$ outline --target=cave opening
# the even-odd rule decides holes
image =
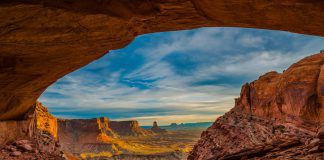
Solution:
[[[292,64],[302,58],[319,52],[324,41],[321,37],[303,35],[288,32],[256,29],[224,27],[226,28],[202,28],[189,30],[148,34],[137,37],[133,42],[124,48],[110,51],[107,55],[72,73],[60,79],[48,88],[42,95],[38,101],[42,102],[55,117],[72,120],[58,120],[58,129],[64,130],[60,138],[64,147],[74,148],[68,152],[78,153],[82,157],[118,155],[123,152],[131,151],[140,154],[146,150],[147,154],[159,154],[168,152],[172,149],[186,153],[185,157],[192,148],[201,132],[211,125],[217,118],[230,110],[234,105],[234,99],[240,95],[241,86],[245,83],[258,79],[260,75],[270,72],[270,74],[280,74]],[[95,139],[112,144],[114,149],[107,147],[99,151],[94,151],[95,145],[87,146],[94,138],[88,138],[89,131],[96,130],[92,123],[100,126],[101,132]],[[152,124],[157,128],[156,132],[161,132],[162,137],[149,135],[153,131]],[[136,152],[130,149],[132,145],[142,145]],[[82,141],[71,141],[71,139],[79,139],[78,135],[86,139]],[[86,144],[87,147],[81,149],[77,145],[82,146]],[[188,142],[184,138],[190,139]],[[73,143],[74,147],[69,146]]]
[[[0,155],[1,159],[73,159],[77,157],[98,159],[105,157],[128,159],[144,159],[146,155],[135,153],[154,154],[153,159],[178,159],[184,151],[188,155],[180,158],[191,160],[236,159],[274,159],[316,159],[324,156],[324,126],[319,126],[324,123],[323,67],[324,59],[322,38],[281,32],[238,28],[205,28],[188,31],[163,33],[163,32],[206,27],[243,27],[287,31],[304,34],[323,36],[323,2],[314,0],[260,1],[214,0],[165,0],[161,1],[141,0],[134,1],[130,0],[60,0],[54,1],[2,0],[0,4]],[[182,142],[161,149],[161,145],[156,147],[153,142],[161,142],[161,136],[150,136],[155,139],[139,139],[129,135],[127,140],[118,139],[124,134],[131,132],[151,135],[153,131],[166,133],[162,126],[171,123],[170,127],[187,125],[191,121],[213,121],[218,115],[222,115],[208,129],[203,132],[190,153],[186,141],[175,140],[172,136],[165,136],[167,142]],[[188,139],[186,134],[173,132],[175,136],[183,140]],[[62,118],[58,119],[49,113],[44,105],[48,106],[51,113]],[[136,121],[118,121],[119,120],[139,119],[140,124]],[[60,127],[65,127],[67,132],[59,133]],[[39,100],[44,104],[36,102],[46,88],[47,90]],[[133,43],[126,47],[135,37],[140,35]],[[76,70],[97,59],[98,60],[83,68]],[[76,150],[67,152],[66,146]],[[171,149],[176,153],[164,154]],[[146,130],[143,125],[151,125]],[[153,151],[166,151],[161,154]],[[239,96],[235,101],[229,99]],[[87,118],[85,119],[66,119],[68,118]],[[156,34],[144,35],[144,34],[162,32]],[[136,154],[130,156],[127,151]],[[244,82],[240,92],[240,86]]]

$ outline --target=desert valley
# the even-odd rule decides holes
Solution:
[[[25,139],[14,142],[9,141],[6,146],[2,148],[0,155],[3,159],[10,159],[14,158],[27,159],[45,159],[49,158],[56,159],[123,159],[127,160],[140,159],[164,160],[175,159],[186,159],[193,146],[200,136],[200,133],[213,123],[197,123],[163,126],[169,130],[160,128],[156,122],[151,126],[145,126],[146,129],[142,128],[137,121],[111,121],[105,117],[90,119],[59,119],[50,114],[46,108],[41,103],[37,103],[35,109],[36,123],[34,127],[39,137],[43,137],[42,141],[36,140]],[[44,156],[41,154],[48,154],[51,156]],[[33,154],[37,154],[36,158]]]

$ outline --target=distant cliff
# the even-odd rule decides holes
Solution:
[[[261,157],[268,159],[303,159],[314,159],[320,157],[324,157],[324,139],[320,139],[315,135],[324,132],[319,130],[320,125],[324,123],[324,54],[320,53],[312,56],[307,57],[294,64],[282,73],[270,72],[262,76],[257,80],[243,85],[241,92],[240,97],[235,100],[235,107],[223,116],[218,118],[212,126],[202,133],[201,138],[195,146],[188,159],[191,160],[198,160],[235,159]]]
[[[120,151],[127,147],[127,144],[120,140],[120,136],[145,136],[153,133],[140,127],[137,121],[121,121],[119,122],[115,121],[111,121],[105,117],[99,117],[101,118],[85,119],[58,119],[58,135],[61,143],[64,150],[71,153],[76,153],[81,154],[85,153],[98,154],[104,152],[108,154],[107,157],[115,155],[118,155]]]
[[[110,121],[109,124],[110,128],[115,131],[118,135],[125,136],[143,136],[152,134],[153,133],[140,127],[138,121],[132,120],[134,121]]]
[[[183,123],[179,124],[175,123],[171,123],[170,125],[166,126],[160,126],[160,128],[168,130],[204,130],[211,126],[214,123],[212,122],[199,122],[195,123]]]

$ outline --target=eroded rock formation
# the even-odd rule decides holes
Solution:
[[[37,130],[36,127],[35,110],[36,109],[32,108],[31,109],[25,116],[22,120],[14,121],[16,120],[4,121],[0,121],[0,146],[1,146],[11,141],[24,138],[30,138],[36,135]]]
[[[8,143],[2,147],[1,148],[0,155],[1,159],[6,160],[22,160],[43,159],[66,160],[66,156],[64,154],[61,150],[60,145],[55,139],[53,136],[47,133],[40,133],[35,137],[27,139],[19,139]]]
[[[124,151],[127,144],[123,142],[120,138],[122,136],[145,136],[153,133],[152,132],[145,130],[139,126],[138,121],[111,121],[105,117],[99,117],[101,118],[87,119],[58,119],[58,134],[62,147],[65,152],[80,155],[84,154],[87,155],[88,153],[93,154],[99,154],[103,152],[111,154],[110,156],[114,155],[118,155],[122,151]]]
[[[195,146],[188,159],[192,160],[235,159],[259,157],[256,159],[307,159],[324,158],[323,141],[322,135],[323,127],[319,129],[324,120],[324,105],[322,88],[324,88],[323,79],[324,54],[320,53],[315,55],[307,57],[294,64],[282,73],[270,72],[258,78],[258,80],[245,84],[242,88],[240,97],[235,102],[235,106],[232,110],[216,120],[212,126],[202,133],[201,139]]]
[[[253,0],[240,1],[234,0],[147,0],[94,0],[90,1],[84,0],[58,0],[54,1],[48,0],[1,0],[0,5],[0,113],[0,120],[17,119],[22,119],[24,114],[35,104],[36,100],[47,87],[61,77],[83,66],[109,52],[109,50],[121,48],[131,42],[135,36],[146,33],[214,26],[247,27],[280,30],[324,36],[324,14],[323,10],[324,2],[316,0],[257,1]]]
[[[57,130],[57,119],[49,113],[46,107],[42,106],[42,104],[37,102],[36,106],[32,108],[24,119],[17,121],[6,121],[0,122],[0,155],[1,159],[8,160],[19,160],[42,159],[52,159],[63,160],[65,156],[61,150],[60,144],[58,143]]]
[[[109,124],[110,128],[112,128],[118,135],[125,136],[143,136],[150,135],[153,133],[140,127],[138,121],[133,120],[131,121],[110,121]]]
[[[38,102],[36,102],[36,109],[35,107],[36,113],[36,125],[37,129],[47,132],[51,135],[56,139],[58,139],[58,129],[57,118],[53,116],[53,115],[49,113],[48,109],[40,103]]]
[[[151,129],[154,133],[166,133],[167,131],[166,130],[159,127],[156,121],[155,122],[154,120],[153,125]]]

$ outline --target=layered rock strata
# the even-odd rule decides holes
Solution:
[[[0,155],[1,159],[8,160],[20,160],[43,159],[53,159],[62,160],[66,158],[64,154],[58,141],[57,132],[57,121],[55,117],[50,114],[46,108],[37,102],[36,106],[31,109],[26,115],[24,119],[17,121],[8,121],[0,122]]]
[[[17,121],[13,120],[7,121],[0,121],[0,146],[5,144],[8,142],[19,139],[28,138],[35,136],[37,133],[36,124],[36,120],[35,109],[33,106],[33,109],[32,107],[28,113],[27,112],[23,119]]]
[[[58,139],[58,129],[57,118],[53,116],[53,115],[49,113],[48,109],[40,103],[38,102],[36,102],[36,125],[37,129],[43,131],[43,132],[47,132],[51,135],[56,139]]]
[[[294,64],[282,73],[270,72],[262,76],[257,80],[246,84],[242,87],[241,93],[239,98],[235,100],[235,106],[232,110],[216,120],[212,126],[202,133],[201,138],[195,146],[188,159],[192,160],[221,159],[231,159],[252,158],[259,157],[256,159],[309,159],[324,158],[324,154],[322,148],[322,141],[321,137],[323,128],[319,129],[324,120],[323,82],[324,53],[320,53],[305,58]]]
[[[153,133],[140,127],[138,121],[132,120],[134,121],[110,121],[109,124],[110,128],[114,130],[118,135],[125,136],[143,136],[150,135]]]
[[[153,133],[152,132],[145,130],[139,126],[138,121],[111,121],[105,117],[99,117],[101,118],[87,119],[58,119],[58,136],[62,145],[64,151],[75,154],[80,155],[83,153],[90,153],[99,154],[103,152],[106,152],[113,155],[118,154],[126,144],[119,138],[122,136],[145,136]]]
[[[138,35],[155,32],[179,30],[215,26],[260,28],[265,29],[282,30],[300,33],[324,36],[324,22],[323,1],[315,0],[256,1],[252,0],[239,1],[235,0],[155,0],[77,0],[41,0],[1,0],[0,5],[0,113],[0,120],[21,119],[30,108],[34,106],[37,99],[47,87],[63,76],[99,58],[111,50],[121,48],[127,45]]]

